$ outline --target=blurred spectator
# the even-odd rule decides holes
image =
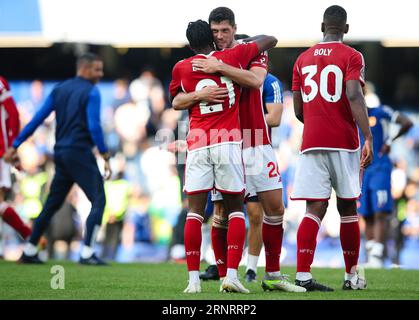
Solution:
[[[147,243],[151,243],[153,240],[153,238],[149,213],[149,209],[150,201],[149,197],[141,193],[140,189],[138,187],[134,187],[133,190],[131,203],[123,229],[122,236],[122,243],[125,249],[129,249],[133,247],[135,243],[140,242]]]
[[[33,143],[28,142],[19,149],[19,154],[21,161],[23,172],[19,178],[19,189],[17,192],[17,201],[21,203],[21,209],[24,216],[32,221],[36,219],[41,212],[43,203],[46,197],[49,177],[44,166],[46,160]]]
[[[114,111],[115,110],[120,106],[131,101],[131,97],[129,93],[129,85],[127,80],[125,79],[118,79],[114,81],[114,83],[113,100],[111,104],[111,105]]]
[[[81,234],[82,224],[75,208],[73,204],[76,200],[75,188],[73,187],[62,206],[53,217],[46,233],[48,256],[50,258],[59,260],[70,259],[71,255],[71,246],[73,241],[82,239]]]
[[[19,109],[21,116],[21,120],[25,125],[29,121],[42,105],[45,99],[44,86],[42,81],[38,80],[31,81],[29,92],[29,99],[22,101],[18,101]]]
[[[111,180],[105,182],[105,191],[107,200],[102,223],[105,229],[105,236],[102,245],[102,249],[101,258],[106,259],[115,260],[118,247],[120,243],[124,219],[126,213],[128,209],[131,192],[131,184],[124,178],[125,160],[122,154],[120,154],[114,158],[115,168],[112,172],[115,172],[115,177]]]

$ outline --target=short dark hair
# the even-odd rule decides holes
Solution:
[[[340,27],[345,25],[347,20],[347,14],[344,8],[340,6],[336,5],[332,5],[325,10],[323,17],[323,22],[329,26]]]
[[[235,26],[235,17],[234,12],[230,9],[226,7],[218,7],[214,9],[213,9],[210,14],[208,19],[209,23],[214,22],[219,23],[223,21],[227,20],[231,26]]]
[[[213,45],[213,37],[212,32],[209,25],[206,21],[198,20],[193,22],[189,22],[186,32],[186,36],[189,42],[190,46],[192,50],[197,51],[201,50]]]
[[[234,37],[235,40],[239,40],[249,38],[250,36],[246,34],[235,34]]]
[[[78,69],[84,65],[87,64],[89,64],[95,61],[102,61],[102,60],[97,54],[89,52],[87,52],[78,57],[77,60],[76,65],[77,69]]]

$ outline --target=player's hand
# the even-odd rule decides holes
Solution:
[[[226,97],[228,97],[228,89],[224,87],[225,88],[223,88],[216,86],[208,86],[198,91],[196,91],[196,93],[199,97],[200,100],[203,101],[210,103],[223,103]]]
[[[109,159],[107,160],[105,160],[104,165],[104,178],[105,180],[109,180],[110,179],[112,175],[112,171],[110,166],[110,162]]]
[[[192,60],[192,65],[195,70],[200,71],[206,73],[215,73],[219,72],[219,69],[222,64],[222,62],[218,60],[214,57],[210,57],[206,59],[196,59]]]
[[[362,151],[360,163],[361,168],[365,168],[369,166],[371,163],[373,159],[373,149],[372,147],[373,143],[372,138],[367,138],[369,139],[365,139],[365,142]]]
[[[11,163],[18,171],[22,171],[23,169],[21,163],[21,161],[18,155],[16,154]]]
[[[10,148],[4,153],[3,157],[4,161],[8,163],[13,164],[14,160],[15,162],[17,157],[18,160],[17,151],[14,147]]]

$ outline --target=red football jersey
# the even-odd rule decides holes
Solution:
[[[199,54],[190,58],[181,61],[176,64],[172,72],[172,80],[169,86],[170,94],[173,98],[181,90],[187,93],[202,90],[205,86],[217,85],[220,87],[227,87],[229,94],[222,104],[210,104],[202,102],[193,106],[189,110],[189,130],[187,138],[188,150],[194,150],[222,143],[241,143],[242,138],[239,117],[239,104],[241,91],[241,87],[228,78],[217,74],[207,74],[193,69],[191,62],[195,59],[205,59],[209,56],[213,56],[223,62],[238,68],[246,68],[251,60],[259,53],[257,43],[239,44],[233,48],[215,52],[211,52],[209,55]]]
[[[263,101],[263,85],[258,89],[243,88],[240,103],[240,123],[242,128],[243,140],[243,148],[254,147],[260,145],[271,144],[269,130],[265,117]],[[268,57],[266,52],[260,54],[250,62],[249,68],[256,67],[260,67],[267,70],[268,66]]]
[[[338,41],[333,42],[321,42],[302,53],[298,58],[294,66],[292,87],[292,91],[301,91],[303,102],[304,130],[301,152],[318,149],[356,151],[360,146],[358,133],[356,124],[352,114],[349,102],[346,96],[346,80],[359,80],[364,86],[364,60],[362,54],[354,49]]]
[[[2,157],[7,148],[12,145],[13,140],[16,138],[19,133],[20,127],[19,115],[14,101],[11,94],[9,85],[5,79],[0,76],[0,157]]]

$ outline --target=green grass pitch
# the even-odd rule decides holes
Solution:
[[[186,265],[169,263],[149,264],[113,264],[107,267],[82,266],[72,262],[51,261],[44,265],[19,265],[13,262],[0,261],[0,300],[11,299],[44,299],[53,300],[57,299],[98,300],[106,299],[171,300],[185,300],[189,299],[198,300],[270,300],[274,299],[285,300],[301,299],[306,300],[339,300],[343,299],[368,300],[396,300],[403,299],[419,300],[419,271],[413,270],[366,270],[368,289],[361,291],[345,291],[341,290],[343,274],[343,269],[314,268],[311,272],[318,281],[334,288],[336,292],[324,293],[317,292],[305,293],[288,293],[276,291],[264,292],[259,283],[245,284],[251,293],[247,295],[222,293],[218,293],[219,281],[202,282],[202,294],[186,294],[182,293],[187,284],[187,276]],[[53,265],[62,265],[65,271],[64,289],[51,289],[51,280],[54,275],[50,272]],[[295,267],[282,267],[282,273],[290,275],[293,281],[295,273]],[[263,269],[260,267],[258,277],[263,276]],[[242,276],[245,270],[241,268],[240,272]]]

